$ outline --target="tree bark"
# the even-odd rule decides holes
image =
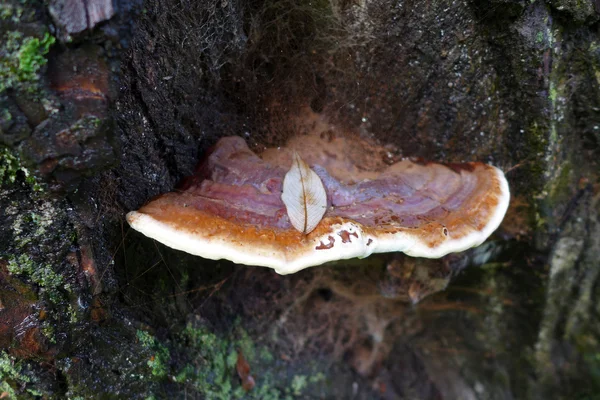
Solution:
[[[168,398],[262,398],[585,399],[600,394],[599,260],[600,256],[600,2],[593,0],[423,2],[372,0],[365,2],[284,0],[201,2],[174,0],[159,2],[79,2],[55,0],[48,3],[9,1],[0,8],[0,397],[17,398]],[[438,161],[484,161],[504,169],[512,190],[511,208],[500,229],[483,246],[438,260],[423,260],[392,254],[316,267],[287,277],[269,270],[201,259],[172,250],[129,229],[123,216],[157,194],[167,192],[192,171],[207,149],[221,136],[240,135],[255,149],[281,145],[303,128],[297,121],[308,112],[328,122],[327,135],[354,134],[389,145],[394,158],[413,157]]]

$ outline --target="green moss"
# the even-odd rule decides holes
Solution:
[[[295,396],[299,396],[301,395],[303,390],[307,387],[308,382],[307,381],[307,377],[303,375],[295,375],[292,380],[291,385],[292,392]]]
[[[9,122],[13,119],[12,115],[9,111],[8,109],[1,109],[0,112],[0,121]]]
[[[33,282],[43,287],[50,288],[56,288],[61,287],[63,283],[62,276],[56,274],[53,270],[48,267],[45,268],[36,266],[31,260],[27,254],[22,254],[18,259],[14,258],[9,259],[8,270],[14,274],[24,274],[29,276]]]
[[[45,393],[44,389],[37,388],[34,386],[40,382],[36,376],[31,375],[30,366],[17,359],[3,351],[0,351],[0,392],[2,399],[18,399],[49,398],[49,393]]]
[[[96,116],[92,115],[86,115],[76,121],[70,126],[69,130],[74,133],[84,130],[94,130],[102,124],[102,120]]]
[[[17,174],[21,169],[20,161],[17,155],[13,154],[9,149],[2,147],[0,150],[0,184],[3,185],[14,183],[16,180]]]
[[[3,44],[0,48],[0,93],[10,88],[18,89],[21,88],[30,93],[35,93],[38,89],[37,82],[40,78],[39,73],[40,68],[45,65],[47,61],[45,56],[56,39],[46,32],[42,38],[27,36],[20,32],[14,31],[8,31],[0,39]]]
[[[557,102],[556,101],[558,95],[557,90],[553,82],[550,82],[549,94],[549,98],[553,105]]]
[[[188,353],[195,354],[192,360],[175,374],[175,380],[179,383],[186,384],[186,388],[194,387],[196,391],[208,400],[234,399],[253,399],[272,400],[291,399],[307,395],[309,389],[325,380],[325,375],[321,372],[315,370],[319,367],[315,365],[306,365],[300,370],[307,373],[290,376],[287,366],[280,366],[275,358],[266,346],[258,346],[247,331],[241,327],[241,321],[236,321],[231,331],[218,335],[203,327],[195,327],[189,323],[181,334],[181,341],[187,344],[186,349]],[[247,392],[242,388],[236,369],[238,351],[241,351],[249,365],[257,385],[251,390]]]
[[[589,22],[597,20],[596,11],[592,1],[578,0],[552,0],[550,3],[558,10],[569,15],[574,21],[578,23],[582,23]]]
[[[34,175],[30,174],[29,170],[23,166],[22,162],[18,154],[15,153],[6,147],[0,146],[0,187],[13,184],[17,181],[18,173],[22,174],[26,183],[30,185],[33,190],[38,192],[43,190],[42,185]]]
[[[55,43],[55,38],[48,33],[45,33],[42,39],[30,37],[24,39],[20,50],[18,54],[19,67],[18,71],[19,79],[22,81],[33,80],[37,79],[37,73],[41,66],[45,65],[47,61],[45,56],[48,52],[51,45]]]
[[[239,326],[240,322],[239,321],[235,324],[237,325],[236,334],[237,338],[236,339],[236,345],[243,353],[246,358],[252,360],[256,357],[256,352],[254,342],[247,332]]]
[[[203,328],[195,329],[189,323],[182,333],[182,339],[187,342],[189,346],[197,352],[197,356],[194,361],[195,367],[188,365],[178,374],[179,382],[186,382],[190,383],[209,400],[214,399],[231,399],[234,389],[230,378],[235,372],[235,364],[237,361],[237,354],[234,348],[228,340],[221,339],[216,335]]]
[[[14,22],[19,22],[23,13],[23,8],[18,5],[2,2],[4,3],[0,3],[0,20],[10,20]]]
[[[27,254],[22,254],[17,257],[13,256],[9,257],[7,268],[10,274],[21,275],[29,279],[34,283],[41,287],[48,295],[50,301],[56,304],[60,302],[64,297],[60,290],[63,289],[69,290],[68,286],[64,285],[62,276],[56,273],[49,265],[43,266],[35,264]]]
[[[147,332],[139,329],[136,333],[138,339],[142,345],[153,353],[147,364],[150,368],[153,376],[158,378],[162,378],[166,377],[169,371],[170,353],[167,347],[163,345],[155,339],[156,338]]]
[[[542,43],[544,40],[544,33],[540,31],[540,32],[537,33],[536,38],[536,42],[538,43]]]
[[[11,399],[23,398],[18,393],[19,388],[31,382],[31,378],[22,373],[21,363],[16,360],[3,351],[0,354],[0,393],[4,393],[6,394],[4,398]]]
[[[326,377],[325,374],[321,372],[317,372],[317,373],[310,376],[309,378],[309,382],[313,384],[319,383],[325,381]]]
[[[262,361],[269,363],[274,361],[274,357],[272,353],[265,347],[262,347],[260,351],[260,355],[259,355]]]
[[[40,326],[40,330],[46,339],[51,343],[56,344],[57,342],[56,337],[56,333],[54,323],[54,321],[49,321],[47,320],[42,322]]]
[[[317,363],[304,363],[301,367],[290,370],[290,363],[283,362],[273,355],[266,346],[258,345],[251,336],[242,326],[240,321],[236,321],[230,330],[219,333],[211,331],[205,325],[189,323],[175,338],[162,342],[148,332],[137,330],[136,335],[141,346],[148,351],[146,363],[150,371],[148,375],[155,381],[177,385],[190,396],[213,400],[248,399],[277,400],[312,397],[316,397],[325,380],[325,376]],[[250,366],[250,372],[256,383],[255,387],[248,391],[243,388],[236,368],[240,350]],[[162,393],[146,393],[160,398]]]
[[[560,165],[558,176],[554,180],[550,182],[550,197],[555,201],[560,197],[568,196],[570,192],[569,187],[572,181],[572,167],[569,162],[565,162]]]

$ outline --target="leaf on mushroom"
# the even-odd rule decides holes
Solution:
[[[283,189],[281,198],[284,203],[291,222],[295,229],[306,234],[310,233],[316,227],[323,217],[327,207],[327,196],[323,183],[319,177],[300,157],[298,153],[294,152],[292,166],[285,176],[283,183]]]

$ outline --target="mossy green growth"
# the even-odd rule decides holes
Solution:
[[[544,33],[540,31],[536,35],[536,42],[539,43],[543,43],[544,39]]]
[[[147,363],[148,367],[150,367],[152,375],[158,378],[162,378],[166,377],[169,370],[170,354],[169,349],[155,339],[156,338],[147,332],[142,330],[137,330],[136,334],[138,339],[142,345],[153,353]]]
[[[35,264],[27,254],[22,254],[17,257],[13,256],[9,257],[7,268],[10,273],[16,275],[22,275],[28,278],[47,292],[50,301],[57,304],[64,298],[61,289],[69,291],[69,287],[64,284],[62,276],[58,274],[48,265],[44,266]]]
[[[569,186],[572,184],[573,180],[572,178],[573,168],[570,162],[566,161],[561,164],[556,177],[556,178],[548,183],[549,194],[552,201],[556,202],[560,200],[566,200],[570,193]]]
[[[27,386],[32,383],[35,383],[33,379],[25,374],[23,370],[22,362],[16,360],[5,352],[1,350],[0,355],[0,393],[3,399],[15,399],[32,398],[44,395],[40,391]]]
[[[8,380],[16,380],[28,382],[27,377],[21,377],[20,372],[20,368],[19,364],[14,362],[5,352],[0,352],[0,392],[7,394],[8,398],[17,398],[16,393],[12,386],[9,384]]]
[[[291,385],[292,393],[296,396],[297,396],[301,395],[303,390],[307,387],[308,383],[308,378],[304,375],[295,375],[292,380]]]
[[[556,88],[553,82],[550,83],[549,94],[549,98],[553,105],[555,104],[557,99],[558,93]]]
[[[16,183],[19,172],[23,174],[26,183],[30,185],[33,190],[38,192],[43,190],[42,186],[36,177],[30,173],[28,169],[24,167],[18,154],[15,153],[6,147],[0,146],[0,187]]]
[[[251,399],[272,400],[291,400],[297,398],[313,397],[315,391],[325,383],[326,378],[316,363],[307,363],[291,370],[289,363],[276,359],[266,346],[259,346],[242,326],[240,321],[236,321],[231,330],[221,333],[212,332],[207,327],[190,323],[175,338],[162,342],[146,331],[138,330],[136,334],[141,346],[147,350],[148,365],[153,380],[181,386],[181,390],[193,397],[199,397],[209,400]],[[249,365],[251,374],[257,384],[248,392],[243,388],[236,368],[240,351]],[[154,395],[160,398],[159,393],[145,393],[146,397]]]
[[[241,392],[235,390],[242,387],[234,388],[231,380],[235,375],[235,367],[237,360],[237,353],[235,346],[238,340],[223,339],[203,328],[194,328],[189,323],[181,334],[182,338],[195,353],[193,364],[186,365],[176,376],[177,382],[192,384],[196,390],[204,395],[207,400],[220,399],[232,399],[236,391],[236,398],[243,394],[243,388]],[[252,343],[244,343],[244,347],[249,351],[247,358],[251,359],[254,353],[254,349]]]
[[[45,57],[49,50],[51,45],[55,43],[55,38],[46,32],[41,40],[37,38],[29,37],[24,39],[20,50],[18,54],[19,68],[18,73],[20,81],[32,80],[36,79],[37,73],[41,66],[45,65],[47,61]]]
[[[45,56],[56,39],[53,36],[46,32],[42,38],[27,36],[20,32],[16,31],[8,31],[0,39],[3,44],[0,48],[0,93],[9,88],[22,88],[31,93],[37,92],[37,82],[40,78],[39,73],[40,68],[45,65],[47,61]]]
[[[4,147],[0,147],[0,186],[7,184],[14,183],[16,180],[17,174],[21,169],[20,161],[18,156],[10,151],[9,149]]]
[[[187,365],[175,375],[175,380],[188,388],[192,387],[207,400],[246,399],[278,400],[299,398],[307,395],[306,391],[312,386],[321,383],[325,380],[325,375],[321,372],[313,372],[317,367],[304,365],[301,370],[307,374],[297,373],[293,375],[289,375],[289,365],[282,365],[275,358],[266,346],[258,346],[247,331],[241,327],[241,321],[235,321],[232,331],[219,334],[210,331],[204,327],[194,327],[189,323],[181,334],[181,341],[187,344],[186,348],[188,353],[194,355]],[[242,387],[237,373],[236,366],[238,357],[240,351],[250,366],[250,373],[254,378],[257,385],[247,393]]]
[[[12,4],[7,2],[2,2],[0,5],[0,20],[10,20],[16,23],[19,22],[23,13],[23,9],[20,5],[16,4]]]

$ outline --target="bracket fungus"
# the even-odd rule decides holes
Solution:
[[[368,256],[373,253],[401,251],[410,256],[436,258],[480,245],[501,223],[509,203],[509,188],[503,173],[495,167],[481,163],[445,164],[404,160],[390,165],[381,164],[372,169],[365,165],[356,165],[349,157],[353,152],[343,147],[353,145],[353,141],[344,139],[324,140],[318,137],[303,136],[286,148],[266,150],[259,156],[250,150],[241,137],[223,137],[199,166],[195,175],[187,179],[181,189],[158,196],[136,211],[128,213],[127,220],[134,229],[173,248],[210,259],[227,259],[236,263],[270,267],[282,274],[293,273],[305,268],[336,260]],[[313,230],[294,227],[282,198],[284,179],[292,164],[293,152],[294,147],[320,179],[325,190],[327,208]],[[354,154],[362,153],[366,164],[373,157],[361,147]]]

